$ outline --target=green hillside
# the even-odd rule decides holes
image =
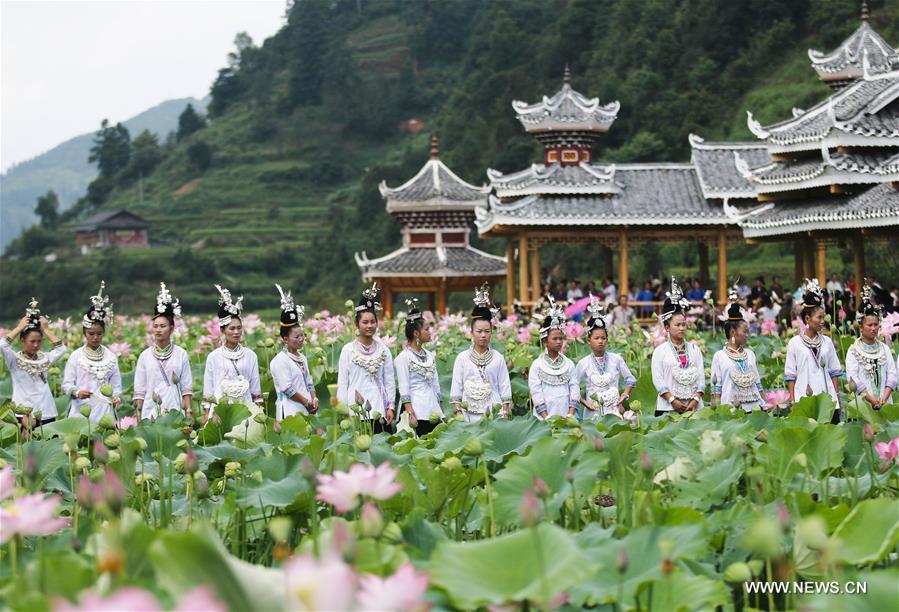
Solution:
[[[0,177],[0,251],[26,227],[37,221],[34,211],[36,199],[52,189],[59,198],[61,210],[65,210],[84,194],[86,187],[97,176],[97,169],[87,161],[94,134],[83,134],[66,141],[46,152],[33,158],[13,166]],[[205,109],[206,101],[189,98],[164,101],[122,123],[134,136],[144,130],[148,130],[163,139],[177,126],[177,119],[188,103],[199,109]]]
[[[123,170],[96,186],[79,208],[84,216],[99,208],[128,208],[152,222],[151,238],[158,248],[74,256],[57,229],[49,247],[35,246],[26,255],[52,250],[61,257],[50,264],[34,258],[3,261],[2,319],[17,315],[25,295],[38,294],[51,312],[79,308],[99,277],[105,278],[122,311],[146,310],[158,279],[169,281],[188,312],[209,312],[215,307],[211,283],[220,281],[245,294],[248,309],[270,308],[274,302],[272,282],[287,283],[311,308],[336,307],[360,287],[353,252],[384,253],[399,245],[398,227],[385,212],[376,186],[383,179],[394,186],[410,177],[426,159],[428,131],[440,132],[441,157],[466,180],[484,183],[486,167],[512,171],[537,161],[539,148],[521,129],[509,106],[513,99],[532,101],[559,88],[563,65],[570,64],[576,90],[622,103],[619,119],[595,151],[599,160],[666,161],[689,159],[688,133],[710,138],[749,138],[745,120],[747,108],[763,121],[775,121],[828,95],[807,63],[806,48],[830,49],[858,26],[858,3],[853,0],[810,0],[787,2],[708,0],[611,0],[448,2],[389,0],[296,0],[283,29],[257,47],[244,40],[214,82],[207,125],[180,140],[140,183]],[[792,245],[735,248],[735,267],[745,275],[758,272],[792,274]],[[637,249],[636,273],[679,271],[695,266],[695,249],[688,244]],[[602,259],[588,250],[549,249],[544,262],[566,261],[571,274],[599,277]],[[889,40],[899,42],[899,9],[872,1],[871,24]],[[425,128],[415,135],[401,127],[415,117]],[[499,253],[505,245],[489,240],[479,246]],[[844,254],[832,249],[832,264],[839,270]]]

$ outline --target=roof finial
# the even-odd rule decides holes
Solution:
[[[867,0],[863,0],[862,2],[861,15],[861,19],[863,22],[867,22],[869,17],[869,10]]]
[[[430,159],[437,159],[439,156],[439,145],[438,136],[436,132],[432,132],[431,136]]]
[[[566,62],[563,75],[563,84],[570,84],[571,80],[571,72],[569,66],[570,65]]]

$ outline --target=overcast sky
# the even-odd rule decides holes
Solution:
[[[283,22],[285,0],[97,1],[0,1],[0,170],[5,171],[11,164],[29,159],[76,135],[96,130],[103,118],[121,122],[168,99],[206,96],[219,68],[226,66],[226,54],[232,50],[235,34],[246,30],[257,45],[277,31]]]

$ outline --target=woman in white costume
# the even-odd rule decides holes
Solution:
[[[178,300],[174,299],[164,283],[160,283],[160,290],[157,296],[151,320],[151,329],[153,337],[153,345],[141,352],[134,370],[134,405],[141,419],[152,419],[167,411],[175,410],[184,412],[189,419],[193,419],[193,414],[191,409],[193,380],[188,353],[185,349],[170,341],[175,328],[176,317],[181,317],[181,308]]]
[[[414,300],[406,300],[408,311],[405,318],[404,331],[406,343],[394,362],[400,399],[400,408],[409,414],[410,425],[414,427],[417,435],[421,436],[431,432],[438,421],[444,417],[441,401],[441,391],[435,354],[423,346],[432,340],[432,323],[426,320]]]
[[[316,411],[319,405],[307,360],[301,351],[305,342],[305,332],[303,326],[304,306],[296,305],[289,291],[285,293],[280,285],[276,284],[281,299],[280,330],[279,335],[283,345],[282,350],[270,361],[270,369],[276,394],[276,419],[280,421],[287,417],[299,414],[307,415]]]
[[[862,395],[876,409],[892,402],[892,393],[897,385],[897,366],[888,347],[877,339],[882,317],[882,305],[874,303],[873,293],[870,286],[865,282],[861,294],[861,303],[857,313],[857,320],[860,330],[860,336],[852,345],[846,355],[846,372],[850,385],[858,395]]]
[[[224,399],[234,402],[241,402],[252,408],[261,405],[263,400],[260,383],[258,359],[255,353],[241,344],[243,330],[240,316],[242,309],[242,295],[237,301],[233,301],[229,290],[215,284],[219,294],[219,306],[217,316],[222,335],[222,345],[215,349],[208,355],[205,366],[203,396],[206,403],[206,419],[210,416],[215,404]]]
[[[787,346],[784,377],[792,403],[804,397],[827,392],[836,404],[832,419],[833,424],[839,422],[840,412],[838,394],[838,379],[844,373],[832,340],[821,332],[825,324],[823,302],[823,292],[816,279],[806,280],[803,290],[802,308],[799,315],[806,327],[804,331],[792,338]]]
[[[472,346],[458,354],[454,363],[450,402],[456,412],[461,414],[467,422],[479,421],[492,410],[493,406],[500,405],[502,416],[510,416],[512,399],[511,384],[508,370],[502,354],[489,346],[492,338],[494,311],[490,308],[489,287],[485,284],[482,288],[475,291],[474,306],[470,316]]]
[[[637,382],[621,355],[607,351],[608,337],[606,322],[602,314],[603,304],[591,294],[591,300],[587,308],[589,315],[586,325],[588,342],[592,352],[580,360],[577,365],[576,374],[579,383],[585,382],[585,397],[580,401],[584,408],[583,419],[594,419],[607,414],[621,415],[623,403],[628,399],[631,391]],[[618,392],[622,384],[624,389]]]
[[[364,419],[370,420],[374,434],[381,432],[394,421],[396,388],[392,355],[384,343],[375,337],[378,327],[377,311],[381,309],[379,291],[375,282],[371,288],[364,289],[355,310],[355,322],[357,330],[357,339],[343,346],[339,359],[337,400],[348,406],[356,405],[362,410]]]
[[[122,384],[117,355],[101,344],[107,327],[113,320],[113,311],[108,296],[102,296],[106,284],[101,281],[100,289],[97,295],[91,297],[91,305],[82,319],[82,324],[85,341],[83,346],[73,351],[66,364],[62,389],[71,397],[69,417],[82,414],[82,408],[92,421],[97,422],[106,414],[116,417],[115,409],[121,404]]]
[[[65,355],[66,347],[50,330],[46,319],[42,317],[36,299],[32,299],[18,325],[0,339],[0,350],[10,372],[13,386],[12,401],[17,405],[26,406],[32,409],[31,415],[44,424],[56,420],[58,413],[48,381],[48,369]],[[52,343],[52,349],[48,354],[40,350],[44,337]],[[15,351],[10,347],[17,336],[21,347],[20,351]]]
[[[566,316],[563,309],[556,304],[552,296],[547,295],[548,304],[539,332],[539,336],[544,350],[532,363],[529,370],[528,383],[534,414],[537,418],[544,420],[552,416],[575,416],[580,400],[579,382],[575,373],[575,364],[561,352],[565,339]]]
[[[691,306],[689,301],[685,299],[676,279],[672,276],[671,291],[666,293],[666,299],[663,304],[661,319],[668,334],[668,340],[654,349],[651,362],[652,379],[658,394],[655,414],[660,417],[673,411],[682,413],[695,411],[703,405],[705,382],[703,356],[698,346],[685,340],[686,332],[686,314]]]
[[[725,312],[726,320],[723,327],[727,340],[725,346],[714,354],[711,367],[712,394],[720,404],[741,408],[745,412],[750,412],[764,404],[761,394],[762,388],[755,354],[747,345],[749,327],[743,316],[740,306],[736,284],[729,292],[729,305]]]

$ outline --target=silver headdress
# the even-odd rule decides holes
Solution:
[[[361,297],[360,301],[355,308],[355,312],[370,311],[381,311],[380,296],[380,291],[377,286],[377,282],[375,280],[370,288],[364,289],[361,293]]]
[[[820,286],[817,278],[805,279],[805,282],[803,286],[803,307],[817,308],[823,304],[824,296],[824,291]]]
[[[105,325],[111,324],[113,319],[113,310],[108,296],[103,296],[103,292],[105,288],[105,282],[101,281],[98,293],[90,298],[91,302],[91,306],[83,317],[82,324],[84,328],[89,329],[93,324],[98,323]]]
[[[660,319],[664,322],[670,319],[674,314],[686,312],[690,307],[690,302],[685,298],[681,289],[677,283],[676,278],[672,275],[671,282],[671,290],[666,293],[666,299],[663,305],[662,313]]]
[[[597,296],[596,296],[591,292],[589,296],[590,301],[587,306],[586,309],[588,313],[587,326],[587,331],[588,335],[593,329],[606,329],[606,322],[603,314],[604,306]]]
[[[859,323],[867,316],[875,316],[882,320],[883,314],[883,307],[876,302],[872,288],[865,278],[861,291],[861,298],[860,305],[856,314],[856,318]]]
[[[406,298],[405,302],[407,306],[407,313],[405,318],[407,322],[410,322],[419,319],[423,318],[423,314],[418,308],[418,298]]]
[[[294,299],[291,295],[290,290],[285,293],[280,285],[276,283],[275,285],[279,293],[281,310],[280,323],[282,327],[290,327],[301,323],[305,313],[305,308],[301,305],[296,305]]]
[[[164,282],[160,282],[160,290],[157,296],[156,301],[155,315],[158,316],[162,315],[167,317],[169,314],[173,317],[181,317],[181,308],[178,300],[173,298],[166,286]]]
[[[539,332],[540,339],[546,338],[552,329],[557,329],[563,331],[565,330],[566,318],[564,310],[561,306],[556,304],[555,299],[550,295],[545,296],[549,304],[546,310]]]
[[[475,292],[473,300],[474,306],[471,313],[470,318],[474,320],[485,320],[492,324],[499,312],[499,308],[492,307],[490,297],[489,284],[485,283],[479,288],[475,288]]]
[[[40,321],[41,313],[38,307],[38,301],[33,296],[25,310],[25,315],[30,321],[23,331],[37,329],[41,329]]]
[[[241,313],[243,296],[239,297],[236,302],[233,301],[230,291],[221,287],[219,284],[214,284],[220,295],[219,299],[218,322],[221,327],[225,327],[231,322],[233,317],[239,317]]]

